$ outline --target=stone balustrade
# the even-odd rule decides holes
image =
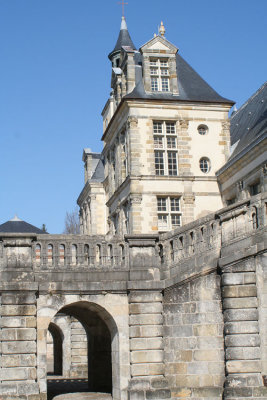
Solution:
[[[5,234],[0,242],[0,269],[24,267],[33,268],[35,271],[44,270],[88,269],[93,268],[127,268],[128,254],[127,244],[118,240],[106,241],[104,237],[92,237],[73,235],[51,235],[47,234],[34,236],[30,234]]]
[[[159,245],[159,256],[161,260],[161,264],[167,265],[171,268],[176,265],[193,257],[198,257],[202,254],[217,249],[243,237],[246,237],[255,231],[265,226],[267,221],[266,212],[267,196],[262,194],[225,208],[214,214],[210,214],[205,217],[177,229],[161,235]]]

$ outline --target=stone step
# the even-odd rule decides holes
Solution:
[[[103,393],[82,392],[78,393],[70,393],[58,395],[54,397],[53,396],[53,400],[112,400],[112,396],[109,394]]]

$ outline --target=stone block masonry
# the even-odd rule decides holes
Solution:
[[[170,398],[170,392],[167,387],[167,383],[164,377],[165,370],[164,365],[163,332],[163,314],[162,295],[161,291],[145,291],[135,290],[129,294],[130,353],[131,369],[131,374],[132,378],[129,392],[131,400],[160,399]]]
[[[163,235],[127,235],[124,241],[113,238],[112,244],[117,248],[122,244],[127,251],[113,263],[93,257],[88,263],[88,248],[94,249],[97,244],[106,250],[111,244],[103,237],[92,238],[82,235],[26,237],[15,238],[2,236],[0,242],[0,338],[1,342],[0,395],[3,400],[45,400],[47,387],[47,331],[53,332],[56,324],[62,334],[63,376],[70,376],[71,370],[88,375],[91,386],[108,381],[113,400],[162,400],[166,399],[215,400],[267,399],[266,315],[267,303],[266,225],[267,219],[266,197],[262,195],[232,206]],[[78,261],[60,264],[57,259],[47,264],[46,250],[50,244],[58,250],[63,242],[70,248],[74,245],[78,248]],[[29,249],[25,268],[21,265],[21,252],[16,252],[16,246],[25,246]],[[12,252],[12,263],[6,262]],[[19,264],[13,257],[17,254],[20,259]],[[258,218],[255,224],[255,206]],[[39,254],[35,249],[39,243]]]
[[[1,392],[2,399],[13,397],[22,398],[27,395],[29,397],[39,394],[39,386],[37,382],[36,359],[36,342],[37,338],[36,329],[36,307],[35,284],[30,285],[24,284],[2,284],[1,307],[1,315],[0,324],[1,330],[1,366],[0,370]]]
[[[166,368],[165,373],[172,392],[172,398],[191,398],[200,397],[220,399],[223,391],[224,377],[223,319],[221,307],[220,292],[220,277],[214,273],[193,280],[185,284],[171,288],[165,291],[164,300],[164,336],[165,362]]]
[[[267,397],[267,390],[263,386],[259,391],[259,385],[262,385],[262,366],[260,345],[259,318],[256,279],[256,264],[254,258],[250,258],[223,269],[222,280],[222,289],[225,329],[226,382],[225,397],[227,399]]]

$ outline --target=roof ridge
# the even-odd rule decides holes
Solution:
[[[251,96],[249,98],[234,114],[230,117],[230,121],[231,120],[242,110],[257,96],[258,96],[258,95],[264,88],[267,84],[267,80],[266,82],[264,82],[260,88]]]

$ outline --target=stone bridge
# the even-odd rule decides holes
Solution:
[[[75,341],[76,355],[73,360],[78,377],[82,370],[88,377],[88,391],[111,393],[114,400],[174,399],[178,398],[195,399],[267,399],[266,377],[267,372],[267,279],[266,245],[267,195],[260,194],[166,234],[114,237],[109,240],[101,236],[68,235],[0,234],[1,353],[0,376],[0,397],[5,400],[22,399],[32,400],[47,399],[48,330],[51,334],[53,356],[57,370],[64,376],[72,369],[70,349]],[[76,332],[76,340],[70,333],[72,323]],[[85,350],[86,355],[82,369],[80,360]]]

